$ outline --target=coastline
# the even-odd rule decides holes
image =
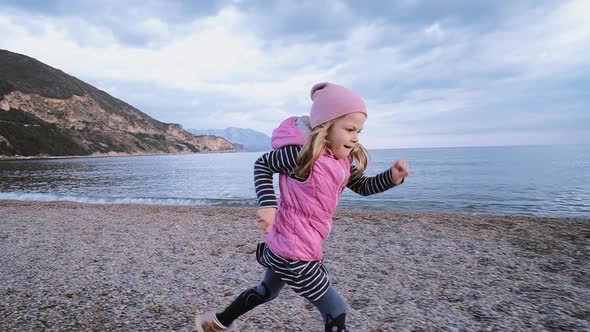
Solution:
[[[161,156],[178,155],[201,154],[235,153],[242,152],[246,151],[232,150],[224,150],[222,151],[213,151],[191,152],[163,153],[120,153],[116,152],[104,153],[96,153],[89,155],[81,155],[59,156],[12,156],[0,155],[0,161],[29,160],[65,159],[91,158],[114,157],[126,157],[149,156]]]
[[[209,308],[221,309],[242,291],[259,283],[264,270],[254,260],[255,245],[264,238],[256,226],[254,207],[237,207],[85,204],[64,202],[0,201],[0,331],[40,330],[61,331],[95,330],[134,331],[163,330],[192,331],[194,314]],[[332,234],[325,244],[326,265],[333,283],[349,303],[348,326],[355,331],[434,330],[456,331],[475,330],[529,331],[548,330],[590,330],[590,219],[559,218],[340,210],[335,217]],[[262,305],[241,318],[243,331],[321,331],[323,325],[315,309],[286,288],[272,304]]]

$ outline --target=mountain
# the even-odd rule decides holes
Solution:
[[[180,124],[164,123],[154,119],[130,105],[76,78],[27,56],[0,49],[0,157],[31,156],[72,156],[185,153],[216,151],[236,151],[235,147],[223,138],[209,135],[195,136],[184,130]]]
[[[223,137],[233,143],[238,144],[243,146],[244,150],[249,151],[268,151],[271,149],[270,144],[270,137],[260,132],[246,128],[240,128],[231,127],[224,129],[208,129],[204,130],[192,129],[186,129],[194,135],[214,135]]]

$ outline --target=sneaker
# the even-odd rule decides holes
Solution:
[[[203,314],[197,315],[195,319],[196,326],[197,332],[239,332],[237,324],[235,321],[228,327],[223,326],[218,320],[214,312],[210,311]]]

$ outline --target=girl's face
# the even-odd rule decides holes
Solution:
[[[363,127],[366,120],[365,114],[358,112],[354,113],[350,113],[337,119],[328,130],[327,141],[328,139],[328,146],[336,158],[337,159],[343,159],[348,157],[359,141],[359,134]]]

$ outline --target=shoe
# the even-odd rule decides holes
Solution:
[[[218,320],[214,312],[210,311],[203,314],[197,315],[195,319],[196,328],[198,332],[239,332],[238,325],[235,321],[228,327],[223,326]]]

